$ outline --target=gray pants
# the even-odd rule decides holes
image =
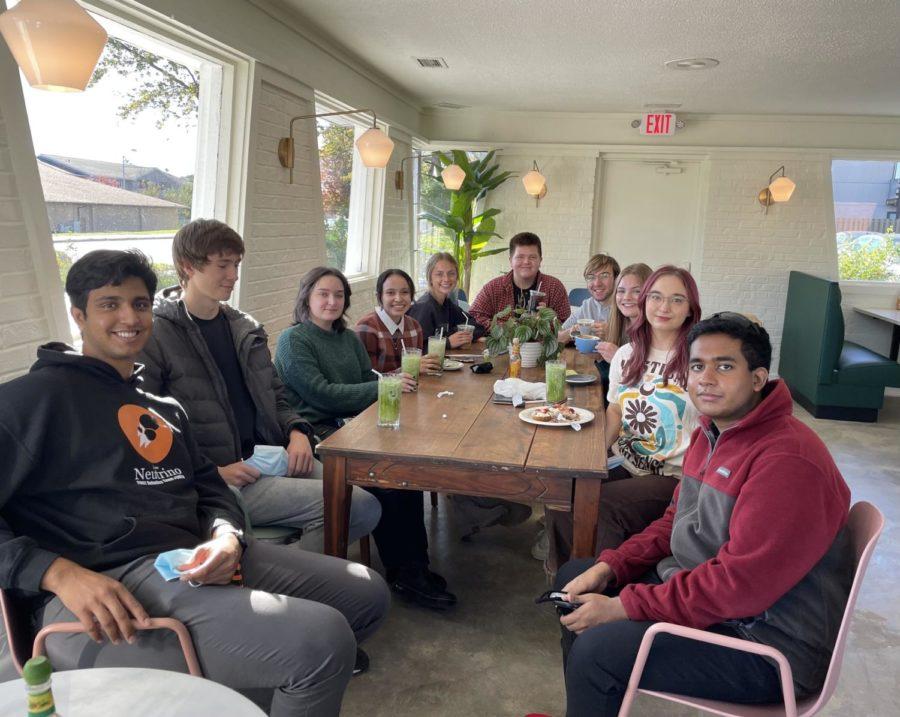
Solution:
[[[321,462],[315,461],[311,476],[292,477],[264,476],[240,489],[241,497],[246,507],[251,524],[255,526],[287,526],[302,529],[303,533],[298,545],[303,549],[314,552],[323,552],[324,534],[324,505]],[[377,499],[366,491],[354,486],[350,512],[348,545],[353,543],[374,530],[381,516],[381,508]]]
[[[154,555],[104,573],[122,582],[153,617],[170,616],[184,622],[190,632],[205,677],[237,690],[275,689],[270,715],[281,717],[322,717],[339,714],[343,695],[354,665],[356,643],[371,635],[382,623],[390,603],[388,587],[379,575],[360,565],[291,547],[251,540],[241,562],[245,586],[203,586],[195,588],[179,581],[165,582],[153,566]],[[96,644],[84,634],[49,636],[46,650],[56,671],[96,666],[143,667],[187,671],[180,648],[172,632],[141,631],[134,645],[104,643]],[[56,597],[45,607],[41,624],[75,619]]]

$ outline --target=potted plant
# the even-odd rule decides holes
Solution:
[[[465,151],[453,150],[449,155],[436,151],[433,161],[439,171],[453,164],[457,165],[465,172],[465,178],[459,189],[450,192],[450,201],[447,209],[430,206],[419,217],[445,229],[453,236],[453,252],[461,268],[461,285],[467,296],[470,296],[472,264],[480,258],[507,251],[506,246],[488,248],[488,244],[493,237],[503,238],[496,232],[496,216],[502,211],[494,207],[481,211],[486,195],[513,176],[511,171],[498,172],[499,163],[493,163],[494,150],[479,159],[470,159]]]
[[[554,311],[546,306],[534,312],[529,312],[522,308],[506,307],[492,318],[490,329],[486,337],[487,346],[493,354],[497,354],[508,348],[514,338],[518,338],[521,345],[522,367],[533,367],[542,362],[555,358],[561,352],[557,338],[560,328],[560,323]]]

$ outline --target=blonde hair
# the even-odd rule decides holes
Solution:
[[[616,302],[616,293],[624,277],[630,275],[640,277],[642,287],[654,270],[644,263],[636,263],[627,266],[621,271],[615,283],[613,291],[613,302],[608,323],[607,340],[620,346],[629,341],[627,331],[630,320],[622,314]]]
[[[620,273],[620,268],[618,262],[611,256],[604,252],[600,252],[592,256],[588,261],[583,272],[585,276],[591,273],[594,273],[605,267],[609,267],[614,278],[617,278]]]

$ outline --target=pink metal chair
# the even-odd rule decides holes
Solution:
[[[48,635],[56,633],[78,633],[86,631],[80,622],[55,623],[44,627],[36,635],[32,645],[30,641],[30,632],[27,628],[27,616],[23,615],[17,604],[4,591],[0,589],[0,604],[12,661],[17,671],[21,676],[23,664],[30,656],[35,657],[43,654],[45,641]],[[173,618],[151,618],[149,627],[135,627],[140,630],[167,629],[173,631],[178,638],[189,673],[195,676],[203,676],[189,632],[183,623]]]
[[[818,713],[830,699],[837,685],[851,618],[866,569],[884,525],[884,517],[875,506],[867,502],[859,502],[851,507],[848,523],[855,560],[854,578],[825,680],[821,691],[818,695],[796,702],[791,667],[783,654],[774,648],[745,640],[723,636],[705,631],[667,623],[656,623],[644,635],[618,717],[627,717],[637,692],[669,700],[711,713],[728,717],[805,717]],[[655,637],[662,632],[769,657],[777,663],[780,674],[784,701],[784,705],[750,705],[690,697],[671,693],[640,689],[639,683]]]

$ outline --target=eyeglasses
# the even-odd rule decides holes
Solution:
[[[610,272],[602,272],[598,274],[588,274],[584,275],[585,280],[590,283],[598,279],[605,281],[611,279],[614,275]]]
[[[657,292],[650,292],[647,296],[648,303],[659,305],[665,302],[667,305],[679,307],[684,306],[688,301],[686,297],[679,295],[675,295],[670,297],[666,297]]]

